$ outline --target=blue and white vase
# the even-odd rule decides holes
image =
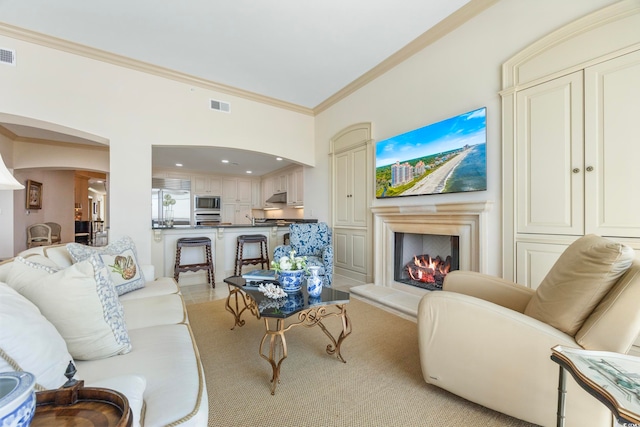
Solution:
[[[310,297],[317,297],[321,295],[323,285],[322,280],[319,276],[319,271],[321,267],[317,266],[313,266],[308,268],[311,274],[307,279],[307,292]]]
[[[305,271],[303,270],[284,270],[279,272],[278,273],[278,281],[285,292],[296,292],[300,290],[302,281]]]
[[[27,372],[8,372],[4,373],[0,373],[0,426],[25,427],[29,426],[34,415],[36,407],[35,384],[35,376]]]

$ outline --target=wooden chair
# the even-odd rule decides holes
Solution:
[[[42,246],[52,245],[52,231],[50,226],[46,224],[34,224],[27,227],[27,248]]]
[[[45,224],[49,226],[51,229],[51,238],[52,244],[56,244],[61,242],[61,225],[57,223],[53,222],[46,222]]]

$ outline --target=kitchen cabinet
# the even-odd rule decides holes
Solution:
[[[640,132],[637,113],[640,109],[640,50],[631,50],[623,32],[607,31],[613,35],[610,46],[621,45],[618,50],[607,51],[602,45],[592,44],[589,33],[595,26],[575,27],[571,33],[564,29],[518,54],[505,65],[505,87],[503,91],[504,227],[504,277],[536,289],[565,248],[582,235],[593,233],[627,244],[637,250],[640,246],[640,198],[632,196],[633,184],[640,182],[640,168],[636,167],[640,154],[640,145],[632,143]],[[580,51],[583,59],[574,63],[569,60],[571,52]],[[615,20],[604,20],[610,25],[615,26]]]
[[[220,177],[198,176],[194,176],[192,179],[192,192],[195,194],[205,194],[209,195],[222,196],[222,180]]]
[[[251,216],[251,203],[223,203],[221,211],[222,223],[241,224],[251,224],[251,222],[246,215]]]
[[[271,175],[263,177],[261,184],[262,195],[261,196],[261,206],[264,208],[282,208],[282,204],[275,203],[270,203],[265,200],[269,199],[273,194],[278,193],[287,192],[288,184],[288,172],[281,170]]]
[[[223,189],[222,196],[222,222],[229,222],[233,224],[250,224],[250,220],[246,216],[251,216],[251,212],[253,200],[253,183],[251,179],[235,178],[224,178],[222,182]]]
[[[245,203],[252,204],[252,181],[248,179],[234,178],[224,178],[222,184],[223,185],[222,198],[222,203],[230,203],[234,202],[239,203]]]
[[[262,200],[262,208],[266,207],[268,208],[273,205],[265,201],[274,194],[274,180],[271,178],[263,178],[261,183],[262,191],[261,202]]]
[[[287,205],[292,206],[300,207],[304,206],[304,172],[302,167],[297,167],[289,172],[287,176]]]

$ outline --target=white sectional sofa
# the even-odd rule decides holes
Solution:
[[[108,258],[110,248],[83,261],[74,260],[66,244],[29,249],[0,265],[0,371],[24,370],[36,374],[37,390],[59,388],[66,380],[63,373],[71,359],[77,367],[76,379],[84,380],[86,387],[104,387],[118,390],[127,396],[134,415],[134,426],[206,426],[208,421],[208,404],[205,380],[197,347],[190,327],[184,302],[176,282],[171,278],[147,279],[154,277],[153,267],[127,263],[127,256]],[[129,272],[121,276],[134,279],[123,285],[128,288],[119,295],[116,287],[107,277],[121,267]],[[75,246],[76,250],[91,252],[91,248]]]

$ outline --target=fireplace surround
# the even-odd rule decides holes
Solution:
[[[459,269],[487,273],[487,218],[493,202],[486,201],[481,202],[396,206],[377,206],[372,208],[374,233],[374,283],[352,287],[350,291],[359,296],[413,317],[417,316],[417,307],[419,300],[428,290],[396,281],[394,277],[394,267],[395,233],[408,233],[450,236],[458,236]]]

